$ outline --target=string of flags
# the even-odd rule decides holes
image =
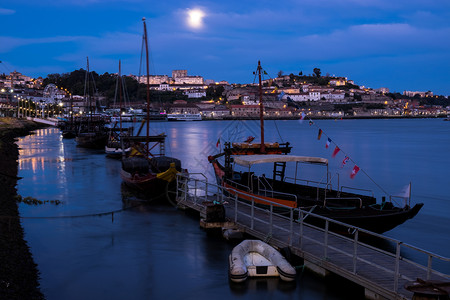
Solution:
[[[340,167],[343,168],[346,166],[347,162],[351,161],[355,164],[350,174],[350,179],[354,179],[357,174],[360,170],[360,166],[359,168],[354,161],[350,159],[350,157],[344,153],[345,156]],[[335,147],[331,155],[333,159],[334,158],[335,158],[340,151],[341,153],[341,150],[339,146],[332,141],[330,137],[327,136],[327,139],[325,144],[325,148],[328,149],[332,142],[335,146]],[[322,129],[318,127],[318,132],[317,139],[321,141],[321,138],[324,133]],[[305,119],[306,115],[303,111],[300,117],[300,122],[301,122]],[[309,124],[310,126],[314,125],[314,123],[310,118],[309,120]]]

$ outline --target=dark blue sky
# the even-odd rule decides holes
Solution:
[[[450,0],[324,0],[250,1],[242,0],[212,1],[166,0],[158,2],[151,0],[42,0],[38,1],[18,0],[2,0],[0,4],[0,67],[0,74],[15,70],[32,77],[56,73],[63,73],[86,67],[86,57],[89,56],[91,68],[99,73],[116,73],[121,58],[124,74],[138,74],[142,39],[142,16],[147,19],[151,57],[151,74],[170,74],[173,69],[187,69],[189,75],[201,75],[207,79],[224,80],[234,83],[253,82],[253,72],[259,59],[271,77],[276,77],[278,72],[310,74],[315,67],[320,68],[323,75],[327,74],[347,77],[357,84],[374,88],[385,87],[398,92],[405,90],[432,91],[436,94],[450,95]],[[203,15],[193,26],[187,19],[196,9],[201,10]]]

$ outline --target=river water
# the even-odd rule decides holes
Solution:
[[[358,299],[361,291],[352,285],[342,288],[345,283],[322,279],[300,269],[295,285],[284,285],[277,280],[249,280],[244,286],[236,287],[228,282],[228,257],[234,245],[219,236],[208,234],[200,228],[198,218],[169,206],[142,206],[125,210],[121,194],[120,161],[109,159],[100,151],[77,148],[74,140],[63,140],[58,129],[48,128],[18,140],[20,151],[18,192],[23,197],[29,196],[41,200],[59,200],[62,204],[19,205],[25,236],[41,275],[41,288],[47,299],[223,299],[237,298],[258,299]],[[331,171],[340,173],[340,185],[370,187],[377,194],[384,192],[398,196],[411,181],[411,205],[420,202],[426,203],[417,217],[384,234],[391,237],[450,258],[450,170],[450,122],[444,122],[440,119],[395,119],[390,120],[319,120],[311,124],[307,121],[265,121],[266,141],[289,141],[293,147],[292,154],[329,158]],[[259,136],[259,123],[254,121],[204,121],[200,122],[151,122],[152,134],[167,133],[166,154],[181,159],[183,166],[191,172],[203,172],[213,181],[211,168],[207,160],[208,155],[217,153],[225,141],[243,141],[249,136]],[[437,264],[437,270],[450,274],[449,264]],[[356,164],[361,169],[354,179],[350,179],[349,173]],[[330,157],[337,144],[341,150],[335,158]],[[351,159],[342,168],[342,161],[346,154]],[[328,137],[333,141],[329,148],[324,147]],[[318,128],[324,132],[318,140]],[[101,215],[113,211],[117,213]]]

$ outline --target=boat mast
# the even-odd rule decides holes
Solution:
[[[91,105],[90,88],[89,83],[90,77],[89,79],[90,74],[89,65],[89,59],[87,56],[87,67],[85,81],[85,94],[87,98],[88,102],[88,109],[89,117],[88,119],[89,123],[92,121],[92,109]],[[91,124],[87,125],[89,126]]]
[[[122,83],[121,66],[121,60],[119,60],[119,119],[120,131],[120,135],[122,132]]]
[[[150,101],[149,80],[149,62],[148,51],[147,30],[145,21],[146,19],[144,18],[146,17],[142,18],[144,29],[144,38],[146,54],[146,69],[147,81],[146,79],[147,87],[146,91],[147,99],[147,117],[146,138],[146,154],[148,157],[149,153],[149,123],[150,117],[149,113],[150,107]]]
[[[264,123],[263,112],[264,110],[262,98],[262,92],[261,73],[262,68],[259,60],[258,63],[258,68],[257,68],[259,80],[259,100],[260,114],[260,118],[261,138],[260,153],[265,153],[264,134]]]

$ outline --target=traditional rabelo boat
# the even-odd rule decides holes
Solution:
[[[112,126],[109,128],[108,139],[105,148],[105,152],[107,157],[120,159],[123,156],[129,153],[131,149],[128,137],[133,134],[134,127],[130,126],[126,127],[123,126],[122,111],[122,105],[123,101],[122,92],[123,91],[125,97],[125,91],[123,79],[121,73],[121,63],[119,60],[119,70],[116,87],[115,100],[119,94],[119,117],[118,121],[113,122]],[[124,142],[121,141],[124,140]]]
[[[328,159],[317,157],[310,157],[289,155],[292,148],[288,143],[265,143],[264,138],[264,127],[261,76],[261,65],[258,61],[259,88],[261,139],[260,143],[245,142],[239,143],[225,143],[223,151],[207,158],[213,167],[218,184],[224,187],[228,194],[236,196],[241,200],[251,202],[263,207],[268,207],[272,204],[274,210],[281,213],[285,212],[290,208],[298,208],[305,211],[378,233],[382,233],[390,230],[416,215],[423,206],[422,202],[410,207],[410,197],[402,199],[405,203],[402,207],[395,205],[392,200],[395,196],[383,197],[379,202],[373,194],[361,194],[359,189],[352,189],[351,192],[338,185],[332,186],[330,174],[328,168]],[[324,168],[323,180],[312,185],[311,181],[299,180],[298,175],[299,164],[307,164]],[[273,164],[272,176],[256,175],[251,168],[264,163]],[[286,167],[289,162],[295,163],[295,174],[293,178],[286,176]],[[320,225],[324,222],[310,215],[305,218],[306,222]],[[246,168],[243,172],[236,169],[236,165],[242,166]],[[223,157],[225,161],[218,161]]]
[[[92,101],[91,89],[90,80],[91,74],[89,70],[89,60],[87,57],[87,67],[85,81],[85,100],[88,104],[88,112],[86,116],[80,117],[80,123],[78,127],[78,131],[76,135],[76,140],[77,146],[85,148],[98,149],[102,149],[105,145],[108,137],[107,133],[105,129],[105,122],[104,117],[100,115],[95,113],[93,108]]]
[[[181,169],[181,164],[180,160],[171,157],[165,156],[165,134],[156,135],[150,136],[149,131],[150,107],[149,74],[147,31],[146,27],[145,18],[143,18],[144,33],[143,38],[146,54],[147,86],[147,118],[142,123],[136,135],[128,137],[122,137],[121,141],[130,143],[131,149],[130,153],[122,158],[122,168],[120,174],[123,181],[127,186],[140,192],[149,200],[166,200],[170,198],[169,196],[175,194],[176,184],[176,173],[186,171]],[[146,124],[146,135],[140,135],[144,124]],[[159,153],[152,152],[159,146]]]

